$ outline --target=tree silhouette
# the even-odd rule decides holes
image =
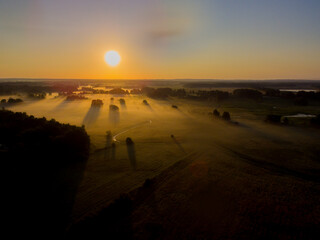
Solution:
[[[213,114],[215,117],[220,117],[220,112],[216,109],[214,109]]]
[[[229,112],[224,112],[222,116],[223,119],[227,121],[231,120],[231,118]]]
[[[77,189],[82,178],[84,171],[85,165],[89,155],[89,150],[90,140],[84,128],[59,123],[54,120],[47,121],[46,118],[36,118],[25,113],[16,113],[5,110],[0,110],[0,144],[6,147],[0,151],[0,158],[2,161],[2,168],[6,170],[2,174],[3,179],[7,179],[6,183],[0,186],[5,197],[6,195],[5,203],[7,210],[2,212],[2,217],[10,220],[7,227],[13,235],[17,228],[26,235],[30,235],[35,236],[44,234],[53,236],[59,240],[68,222]]]

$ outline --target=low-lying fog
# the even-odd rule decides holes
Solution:
[[[53,118],[59,122],[73,124],[79,126],[84,125],[91,139],[92,153],[88,163],[84,180],[79,190],[74,209],[74,218],[79,219],[91,212],[101,209],[120,194],[142,185],[146,178],[151,178],[159,174],[164,170],[187,155],[195,153],[211,163],[222,162],[226,166],[230,163],[227,156],[232,157],[233,165],[237,165],[239,161],[243,161],[244,156],[264,162],[264,166],[277,166],[292,169],[320,169],[319,164],[314,161],[318,147],[318,132],[311,129],[297,129],[289,127],[267,124],[259,119],[255,119],[250,112],[241,112],[236,108],[230,110],[231,118],[239,124],[228,123],[220,119],[215,119],[210,114],[217,106],[213,103],[192,101],[180,99],[156,100],[136,95],[120,96],[101,94],[85,95],[89,99],[83,100],[66,101],[66,97],[58,96],[54,94],[42,100],[31,100],[25,97],[23,103],[14,105],[8,108],[13,111],[22,112],[39,117],[45,117],[49,120]],[[106,131],[111,131],[115,142],[115,148],[108,153],[103,149],[106,145],[107,140]],[[90,107],[93,99],[101,99],[104,103],[102,107]],[[109,104],[119,106],[119,113],[113,113],[109,111]],[[134,141],[134,147],[130,150],[126,143],[127,136]],[[119,103],[122,97],[125,101],[125,105]],[[146,98],[148,105],[143,103]],[[176,104],[177,108],[171,107]]]
[[[239,125],[226,124],[222,121],[217,120],[213,120],[209,114],[215,108],[206,103],[194,102],[174,99],[162,100],[156,100],[141,96],[134,95],[126,96],[121,96],[101,94],[85,94],[88,99],[82,100],[66,101],[66,97],[53,94],[42,100],[31,100],[25,97],[23,103],[12,106],[8,109],[19,112],[25,112],[36,117],[45,117],[49,120],[53,118],[58,121],[63,123],[67,123],[79,126],[84,125],[91,138],[91,142],[95,148],[101,148],[105,147],[106,141],[106,131],[111,131],[117,142],[125,142],[126,137],[131,137],[134,142],[147,142],[164,141],[168,143],[176,143],[170,135],[174,135],[175,139],[189,144],[191,150],[196,146],[212,145],[211,139],[221,142],[250,143],[250,134],[254,134],[255,137],[259,137],[271,140],[278,138],[284,138],[289,141],[293,139],[288,134],[307,136],[300,131],[293,131],[289,129],[263,123],[262,121],[251,121],[247,120],[248,112],[234,114],[230,111],[232,120],[239,120]],[[94,99],[101,99],[104,103],[102,107],[91,107],[91,101]],[[119,113],[114,113],[108,110],[110,103],[119,107]],[[120,98],[125,99],[125,104],[120,104]],[[143,104],[145,98],[149,105]],[[173,108],[172,105],[177,105],[179,108]]]
[[[97,94],[93,95],[85,95],[89,99],[83,100],[66,101],[66,97],[53,95],[43,100],[29,100],[25,98],[23,103],[9,107],[10,111],[25,112],[36,117],[46,117],[48,120],[53,119],[63,123],[67,123],[79,126],[84,125],[91,138],[93,144],[97,147],[104,147],[106,140],[106,131],[110,130],[113,135],[117,135],[116,140],[123,141],[125,136],[129,136],[134,140],[141,138],[140,134],[136,135],[138,133],[143,133],[145,139],[155,137],[155,131],[158,137],[160,135],[166,135],[169,137],[182,127],[180,122],[192,117],[188,113],[181,110],[172,108],[170,101],[158,101],[137,96],[117,96]],[[91,101],[94,99],[101,99],[104,103],[102,107],[91,107]],[[110,103],[119,107],[119,114],[109,110]],[[120,104],[120,98],[125,99],[125,104]],[[143,104],[143,99],[147,99],[149,105]]]

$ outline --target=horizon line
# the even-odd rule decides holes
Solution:
[[[278,81],[320,81],[320,79],[314,79],[292,78],[276,78],[256,79],[250,79],[242,78],[236,79],[238,78],[231,79],[199,78],[147,78],[125,79],[127,78],[119,79],[113,79],[91,78],[44,78],[36,77],[38,78],[28,77],[17,77],[1,78],[0,76],[0,80],[92,80],[103,81],[107,80],[114,81],[121,81],[125,80],[130,81],[190,81],[194,80],[201,81]]]

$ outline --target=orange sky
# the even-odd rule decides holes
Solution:
[[[320,5],[311,0],[287,6],[288,0],[272,1],[258,4],[245,0],[240,4],[233,0],[233,4],[219,1],[204,1],[178,0],[168,1],[144,0],[130,1],[126,0],[114,1],[90,1],[80,0],[76,1],[68,0],[46,1],[33,0],[29,1],[0,1],[0,78],[79,78],[110,79],[168,79],[172,78],[223,79],[320,79],[320,33],[318,9]],[[104,53],[109,50],[116,50],[121,54],[122,62],[116,67],[109,67],[104,60]]]

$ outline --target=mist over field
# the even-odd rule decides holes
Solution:
[[[199,229],[213,238],[227,237],[240,238],[253,235],[258,238],[262,236],[272,237],[282,234],[293,237],[298,235],[310,237],[318,234],[317,221],[320,215],[317,205],[317,197],[320,193],[319,128],[308,123],[319,114],[318,100],[309,99],[309,106],[294,105],[292,98],[287,98],[288,93],[283,92],[280,97],[265,96],[256,100],[237,97],[235,88],[225,87],[216,92],[204,87],[187,89],[187,97],[173,97],[157,98],[149,97],[144,94],[118,94],[86,93],[81,87],[71,95],[64,95],[53,92],[38,100],[23,93],[16,95],[2,95],[3,98],[22,98],[24,102],[4,106],[15,112],[24,112],[38,118],[54,119],[59,122],[83,127],[90,137],[90,154],[75,196],[68,227],[70,236],[85,236],[105,234],[112,236],[119,234],[124,237],[142,238],[165,231],[165,238],[169,236],[186,238],[189,233],[198,236]],[[229,92],[229,97],[223,100],[205,99],[195,100],[195,96],[205,96],[209,94],[221,94],[220,90]],[[274,121],[275,114],[282,114],[281,123],[270,123],[268,117],[273,116],[270,121]],[[118,215],[116,208],[126,209],[131,201],[134,207]],[[223,120],[222,112],[229,112],[232,120]],[[112,91],[113,88],[93,87],[96,89]],[[213,109],[219,110],[221,117],[216,117]],[[131,222],[127,222],[126,214],[130,214]],[[245,90],[251,94],[255,94],[256,90]],[[110,223],[107,228],[102,227],[104,223]],[[128,232],[128,223],[133,232]],[[116,211],[114,215],[106,212]],[[129,200],[122,194],[128,194]],[[123,88],[130,91],[134,88]],[[174,91],[179,92],[177,86]]]

